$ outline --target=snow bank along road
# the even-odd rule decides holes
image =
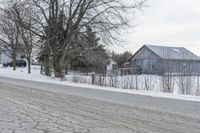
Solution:
[[[98,90],[66,86],[52,84],[6,78],[0,77],[0,133],[52,133],[118,133],[200,133],[200,103],[196,102],[167,99],[149,97],[145,96],[134,95]]]

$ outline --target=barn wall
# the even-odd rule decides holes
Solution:
[[[159,58],[159,56],[158,56],[150,50],[148,48],[144,47],[142,47],[134,56],[131,60],[140,59],[144,59],[155,58]]]
[[[162,68],[163,68],[162,65],[162,60],[158,58],[153,59],[153,58],[151,59],[135,59],[132,63],[132,67],[135,68],[140,68],[143,74],[152,74],[161,75],[163,71]]]
[[[177,60],[167,59],[163,59],[158,56],[153,52],[147,48],[146,47],[142,47],[134,56],[131,60],[131,65],[133,69],[138,68],[136,69],[140,68],[142,73],[145,74],[150,74],[161,75],[165,73],[172,74],[176,74],[195,75],[200,75],[200,60]]]
[[[144,47],[142,47],[134,56],[131,60],[131,64],[132,68],[140,68],[142,72],[142,73],[149,74],[160,74],[162,70],[161,69],[160,65],[162,61],[159,56],[158,56],[150,50],[148,48]]]
[[[163,64],[163,68],[164,72],[171,74],[169,73],[171,73],[187,75],[200,75],[200,61],[198,60],[165,60]]]

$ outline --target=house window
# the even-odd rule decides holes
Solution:
[[[21,55],[21,57],[19,58],[24,59],[25,57],[25,55]]]

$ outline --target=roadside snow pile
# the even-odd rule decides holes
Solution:
[[[27,68],[17,68],[16,71],[13,71],[13,68],[9,67],[1,67],[0,70],[0,76],[12,78],[23,79],[31,80],[35,80],[40,79],[38,80],[44,79],[44,76],[40,75],[40,67],[38,66],[32,66],[32,73],[30,74],[27,73],[28,69],[27,71]]]
[[[40,66],[34,65],[32,65],[31,70],[31,74],[28,74],[28,68],[26,67],[24,68],[18,67],[14,72],[12,67],[1,67],[0,70],[0,76],[5,77],[18,79],[22,79],[26,80],[35,81],[44,82],[51,83],[64,84],[59,80],[61,79],[57,78],[45,76],[41,74],[40,73]]]
[[[171,83],[173,90],[171,93],[164,93],[163,87],[166,81],[164,80],[167,80],[159,76],[150,75],[132,76],[134,75],[129,76],[125,76],[105,77],[102,78],[101,76],[95,78],[95,84],[99,84],[97,85],[91,85],[91,80],[92,80],[91,76],[75,75],[71,74],[66,76],[66,81],[61,81],[60,79],[52,77],[48,77],[40,74],[40,67],[38,66],[32,66],[32,73],[30,74],[27,73],[27,68],[17,68],[17,70],[13,72],[12,68],[8,68],[0,67],[0,76],[5,77],[11,78],[28,80],[56,84],[62,85],[79,87],[84,88],[96,89],[100,90],[113,91],[123,93],[142,95],[154,97],[158,97],[174,99],[185,100],[197,101],[200,102],[200,97],[198,96],[194,96],[197,94],[199,82],[199,77],[190,77],[190,80],[186,80],[181,78],[175,77],[171,78],[170,80],[167,78],[168,83]],[[182,84],[183,89],[187,89],[183,91],[189,93],[191,94],[189,95],[182,95],[182,91],[180,88]],[[184,88],[185,86],[187,87],[191,87],[190,90],[186,90],[189,88]],[[130,87],[129,89],[125,89],[125,87]]]

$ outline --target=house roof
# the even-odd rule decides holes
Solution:
[[[176,47],[162,46],[146,45],[143,46],[146,47],[152,51],[153,52],[160,57],[164,59],[179,59],[183,60],[181,59],[190,60],[199,60],[200,58],[196,55],[190,51],[183,47]]]

